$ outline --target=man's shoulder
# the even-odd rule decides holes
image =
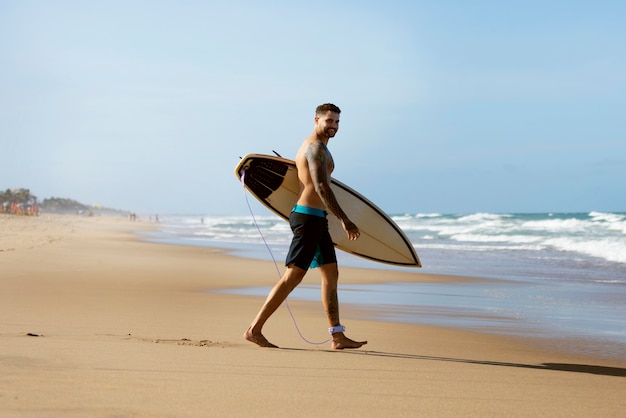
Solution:
[[[316,139],[312,139],[308,138],[303,144],[300,150],[304,155],[309,156],[324,156],[329,153],[327,146],[324,142]]]

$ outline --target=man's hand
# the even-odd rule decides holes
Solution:
[[[360,234],[360,232],[357,226],[352,222],[348,220],[347,220],[343,222],[343,227],[350,241],[351,240],[355,240],[359,238]]]

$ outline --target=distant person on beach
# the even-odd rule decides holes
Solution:
[[[338,267],[334,246],[328,228],[327,209],[340,220],[349,239],[356,240],[360,235],[359,229],[348,217],[339,205],[331,187],[331,174],[335,165],[327,147],[329,140],[338,132],[340,111],[336,105],[326,103],[317,107],[314,122],[314,129],[311,135],[305,139],[296,156],[296,164],[300,186],[299,196],[296,205],[290,215],[290,226],[293,232],[293,238],[286,259],[287,270],[270,292],[264,304],[250,326],[244,334],[244,339],[263,347],[277,347],[266,339],[262,333],[262,327],[288,296],[301,282],[309,268],[319,267],[322,281],[322,300],[330,326],[329,331],[332,337],[331,348],[336,349],[359,348],[368,341],[353,341],[344,335],[345,327],[340,323],[337,291],[338,277]]]

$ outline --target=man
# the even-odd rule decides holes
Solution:
[[[322,280],[322,301],[330,324],[329,332],[332,336],[331,348],[336,349],[359,348],[368,341],[354,341],[346,337],[344,333],[345,328],[340,324],[337,293],[338,271],[335,250],[328,229],[326,215],[328,210],[340,220],[349,239],[354,240],[359,238],[360,232],[356,225],[350,221],[339,205],[330,186],[334,165],[332,157],[327,147],[329,140],[338,132],[340,109],[332,104],[324,104],[317,107],[314,122],[314,131],[303,143],[297,153],[296,162],[300,188],[298,200],[290,216],[290,225],[293,232],[293,238],[286,260],[287,270],[269,294],[264,304],[251,325],[244,334],[244,339],[263,347],[277,347],[266,339],[262,333],[262,327],[269,318],[302,280],[310,266],[315,267],[319,266]]]

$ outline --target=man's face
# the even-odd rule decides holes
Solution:
[[[331,111],[327,111],[326,113],[319,115],[315,117],[316,127],[316,131],[318,134],[328,138],[334,137],[337,132],[339,128],[339,114]]]

